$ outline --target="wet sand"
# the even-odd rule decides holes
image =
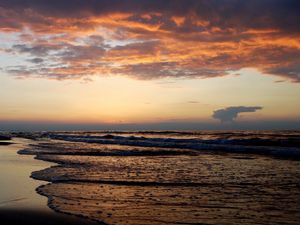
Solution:
[[[0,178],[1,182],[0,187],[0,220],[2,225],[21,224],[31,225],[44,224],[54,225],[57,224],[75,224],[73,225],[82,224],[100,224],[95,222],[74,216],[67,215],[55,212],[47,207],[47,198],[37,194],[35,189],[41,185],[48,183],[46,182],[38,181],[31,178],[30,177],[32,171],[41,170],[54,164],[52,164],[47,162],[36,160],[32,156],[24,155],[18,155],[17,151],[25,147],[32,141],[24,139],[13,139],[12,142],[16,144],[6,145],[0,145]]]
[[[100,223],[92,222],[88,220],[73,216],[66,215],[49,211],[29,210],[22,209],[18,210],[2,209],[0,211],[0,216],[1,224],[6,225],[22,225],[20,224],[29,225],[90,225],[94,224],[96,225]]]

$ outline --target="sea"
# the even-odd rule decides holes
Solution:
[[[16,137],[25,137],[35,140],[32,144],[20,150],[19,154],[35,155],[36,159],[56,163],[51,167],[32,172],[31,178],[49,182],[37,188],[39,194],[48,197],[48,206],[58,212],[75,215],[109,225],[161,225],[196,224],[200,225],[235,224],[300,224],[300,131],[88,131],[59,132],[19,132],[10,134]]]

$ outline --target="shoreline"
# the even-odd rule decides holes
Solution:
[[[7,179],[14,168],[24,181],[20,183],[19,177],[7,186],[9,191],[17,195],[7,201],[1,200],[1,195],[5,194],[5,187],[0,194],[0,199],[5,207],[0,212],[0,219],[9,222],[3,224],[46,224],[50,225],[67,224],[72,225],[87,224],[150,224],[220,224],[224,223],[245,224],[270,223],[277,224],[287,223],[298,224],[298,201],[300,194],[299,188],[295,182],[299,177],[299,160],[283,160],[258,154],[252,155],[241,153],[214,154],[210,153],[196,154],[189,154],[149,156],[149,152],[161,152],[161,148],[153,147],[136,148],[134,144],[127,147],[121,145],[108,145],[89,143],[91,137],[87,136],[87,143],[53,140],[45,134],[36,140],[14,139],[18,144],[7,147],[2,153],[6,153],[10,157],[6,158],[0,155],[0,180],[4,173]],[[284,140],[283,144],[297,144],[299,139],[287,138],[281,133],[275,141]],[[32,194],[18,195],[21,190],[37,190]],[[140,156],[130,156],[123,151],[130,153],[134,152],[147,153]],[[252,141],[257,134],[247,134],[243,140],[248,141],[250,136]],[[12,168],[3,168],[3,162],[13,164]],[[111,153],[106,157],[98,157],[97,153]],[[266,141],[275,139],[265,133]],[[20,206],[9,210],[7,204]],[[170,139],[161,135],[159,142]],[[182,141],[182,135],[174,140]],[[157,139],[151,139],[155,146]],[[33,179],[28,179],[30,175]]]
[[[48,162],[34,159],[34,156],[30,155],[21,155],[16,152],[34,141],[20,138],[15,138],[12,140],[13,144],[7,145],[0,145],[0,169],[3,173],[0,173],[1,184],[0,205],[0,218],[4,223],[4,225],[22,224],[35,225],[39,224],[58,225],[62,224],[75,225],[83,224],[84,225],[95,225],[99,223],[75,216],[56,212],[48,207],[48,199],[44,196],[39,195],[36,191],[37,188],[48,183],[46,182],[35,180],[31,177],[31,172],[46,168],[55,164]]]

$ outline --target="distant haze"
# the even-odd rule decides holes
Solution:
[[[87,130],[300,130],[300,119],[295,121],[254,121],[230,123],[216,123],[194,122],[166,122],[147,124],[72,124],[58,123],[36,122],[0,122],[0,131],[50,131]]]

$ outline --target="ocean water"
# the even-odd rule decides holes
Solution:
[[[37,141],[25,149],[19,151],[20,154],[33,154],[37,159],[58,163],[54,166],[32,173],[32,178],[50,182],[37,189],[38,193],[49,198],[48,206],[56,211],[80,216],[108,224],[122,225],[179,224],[300,224],[300,131],[266,131],[262,132],[240,131],[219,132],[215,131],[184,132],[176,131],[127,131],[119,132],[65,132],[15,133],[15,136],[25,136],[33,138]]]

